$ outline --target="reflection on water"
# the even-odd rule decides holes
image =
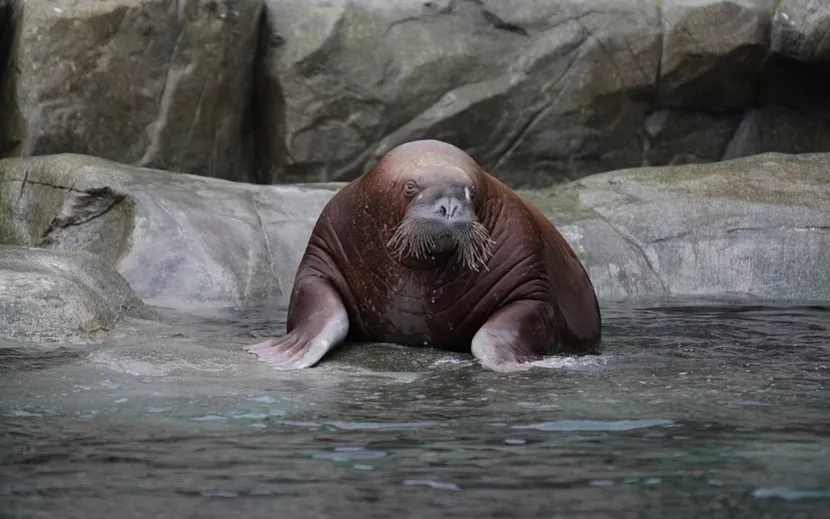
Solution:
[[[124,347],[105,346],[91,352],[70,347],[43,353],[11,343],[0,349],[3,391],[0,457],[0,507],[5,517],[628,517],[830,517],[830,308],[818,305],[681,302],[607,305],[604,309],[604,355],[581,358],[553,358],[526,372],[499,375],[477,367],[468,356],[385,345],[357,345],[339,350],[316,369],[287,374],[274,372],[239,352],[239,346],[274,332],[274,316],[284,319],[284,309],[228,312],[202,317],[166,311],[168,326]]]

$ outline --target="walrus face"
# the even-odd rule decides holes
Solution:
[[[467,176],[436,171],[423,173],[407,180],[403,187],[403,194],[409,201],[406,212],[388,244],[399,258],[432,259],[455,252],[465,267],[477,271],[486,265],[492,243],[487,228],[478,220],[475,210],[475,185]]]

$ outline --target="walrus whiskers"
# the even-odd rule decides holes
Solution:
[[[480,266],[489,271],[487,262],[491,255],[494,242],[490,237],[489,233],[486,227],[479,222],[472,222],[463,226],[466,230],[456,233],[455,239],[460,260],[465,267],[476,272],[480,271]]]
[[[477,272],[482,267],[487,268],[487,261],[492,253],[493,242],[486,227],[479,222],[471,222],[452,226],[450,236],[457,248],[458,257],[464,267]],[[398,226],[387,245],[400,260],[405,256],[412,257],[416,259],[426,258],[435,244],[433,225],[429,220],[415,219],[404,219]]]
[[[434,246],[434,240],[430,234],[424,230],[419,228],[419,221],[408,220],[403,220],[387,244],[387,245],[400,260],[404,256],[410,256],[418,259],[427,257],[428,250]]]

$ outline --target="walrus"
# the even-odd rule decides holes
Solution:
[[[314,227],[296,274],[289,302],[286,334],[244,348],[277,369],[311,368],[342,341],[369,341],[470,352],[484,368],[501,371],[526,368],[530,362],[558,353],[590,353],[598,351],[601,338],[601,315],[591,279],[573,250],[545,215],[481,167],[464,151],[446,142],[423,140],[404,143],[390,150],[368,171],[339,190],[324,207]]]

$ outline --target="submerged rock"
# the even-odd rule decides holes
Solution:
[[[135,294],[127,282],[100,257],[83,251],[58,251],[35,248],[0,245],[0,334],[1,338],[46,342],[90,342],[109,336],[122,319],[129,317],[149,319],[154,315]]]

